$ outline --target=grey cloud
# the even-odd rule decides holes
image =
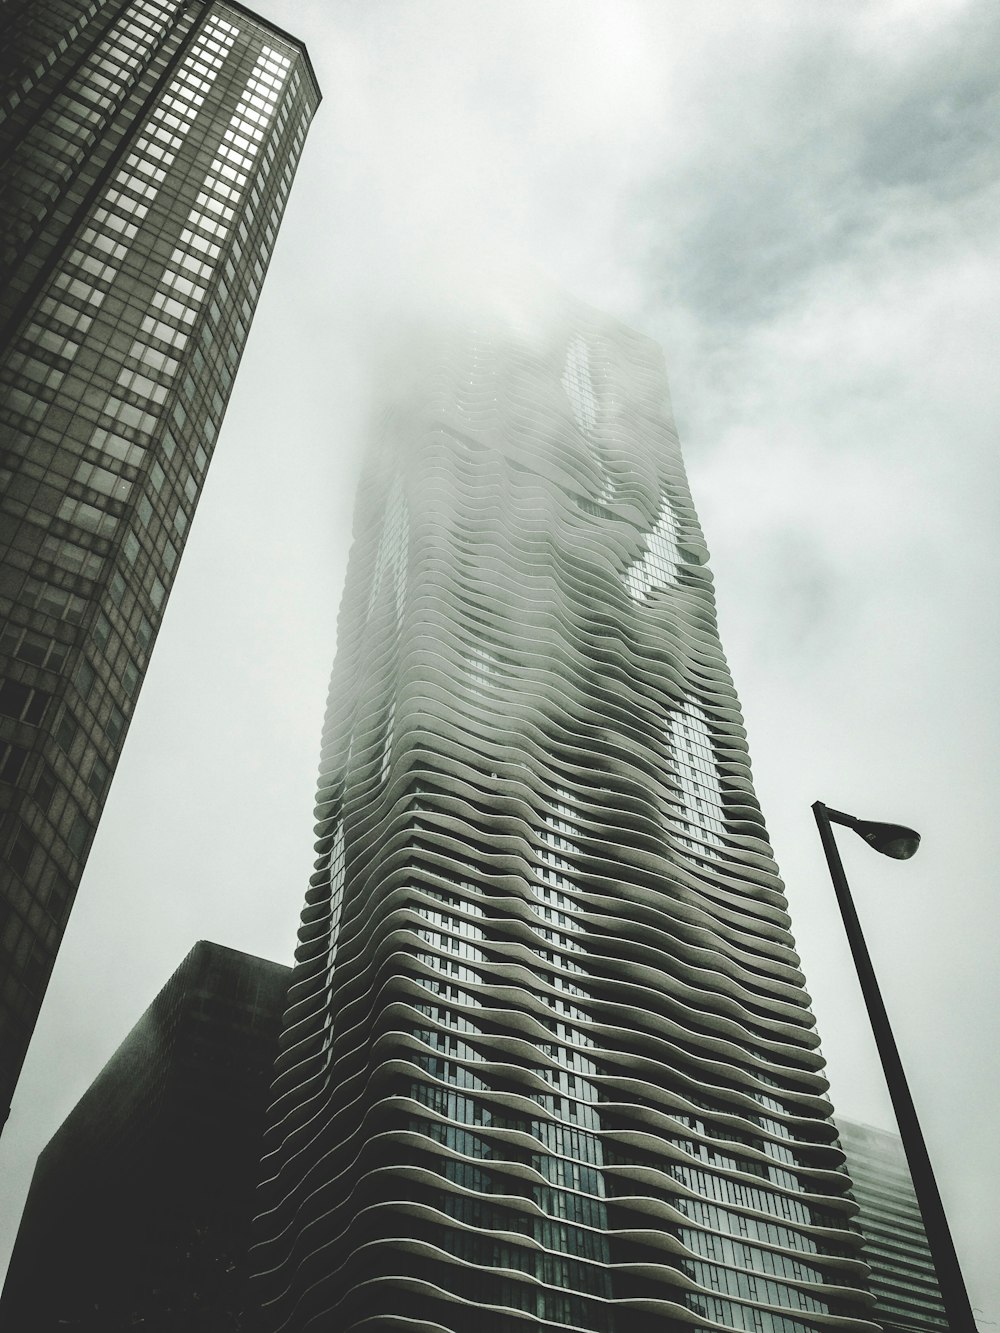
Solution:
[[[701,91],[719,130],[696,157],[675,162],[636,193],[630,211],[653,237],[641,262],[645,269],[668,275],[674,297],[723,329],[745,330],[772,318],[803,297],[817,271],[884,243],[884,228],[891,221],[893,248],[926,246],[928,232],[955,223],[954,209],[971,212],[966,227],[985,224],[974,211],[995,183],[994,129],[1000,108],[996,80],[1000,28],[993,10],[977,4],[944,33],[890,52],[866,47],[847,25],[831,26],[817,50],[814,33],[789,35],[788,46],[750,55],[751,71],[740,70],[741,56],[722,37],[712,55],[718,78]]]
[[[864,137],[858,159],[859,179],[881,189],[915,188],[932,200],[955,201],[994,180],[995,129],[1000,111],[996,72],[1000,58],[1000,33],[992,7],[976,6],[968,11],[960,25],[912,67],[890,73],[882,101]]]

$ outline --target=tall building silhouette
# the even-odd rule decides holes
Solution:
[[[876,1299],[877,1319],[885,1333],[948,1333],[948,1322],[929,1246],[901,1140],[895,1133],[845,1119],[838,1114],[837,1123],[860,1213],[858,1219],[864,1238],[864,1256],[871,1268],[870,1288]]]
[[[5,1117],[199,498],[318,93],[302,44],[238,5],[214,0],[23,0],[7,5],[0,20],[7,68],[0,119],[0,618],[0,1122]]]
[[[733,1328],[765,1333],[874,1330],[846,1175],[780,881],[754,794],[740,712],[718,637],[707,554],[685,478],[659,349],[646,338],[569,301],[531,303],[509,293],[507,316],[417,335],[388,368],[382,413],[361,485],[322,748],[316,869],[306,898],[266,1141],[255,1266],[268,1330],[599,1330],[610,1333]]]
[[[179,1333],[223,1333],[248,1327],[246,1257],[263,1120],[289,974],[287,967],[202,940],[191,950],[39,1156],[0,1304],[0,1326],[22,1333],[55,1333],[66,1328],[102,1333],[143,1327]]]

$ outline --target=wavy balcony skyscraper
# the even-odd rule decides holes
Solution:
[[[874,1330],[859,1239],[782,887],[753,789],[741,715],[717,633],[707,553],[686,482],[659,348],[609,318],[560,298],[552,311],[513,301],[505,317],[454,320],[446,333],[419,336],[393,363],[360,491],[322,749],[316,870],[306,899],[268,1130],[256,1264],[268,1329],[516,1333],[545,1329],[648,1333],[695,1328],[781,1333]]]

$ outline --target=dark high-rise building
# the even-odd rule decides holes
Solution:
[[[306,901],[271,1107],[254,1263],[268,1330],[577,1331],[664,1333],[695,1328],[777,1333],[875,1330],[851,1199],[783,891],[752,785],[741,715],[718,637],[707,554],[684,475],[659,348],[608,318],[565,301],[543,311],[506,294],[507,317],[418,338],[394,360],[359,495],[321,758],[316,869]]]
[[[318,93],[302,44],[237,5],[216,0],[10,0],[0,17],[7,79],[0,107],[0,967],[0,1121],[8,1107],[192,520]]]
[[[0,1306],[0,1325],[20,1333],[54,1333],[58,1328],[108,1333],[140,1327],[180,1333],[217,1333],[248,1328],[245,1262],[264,1114],[289,974],[287,967],[202,941],[188,955],[39,1157]]]
[[[870,1288],[876,1299],[876,1318],[886,1333],[947,1333],[948,1322],[903,1146],[897,1134],[836,1117],[856,1200],[861,1210],[858,1219],[864,1238],[864,1257],[871,1267]]]

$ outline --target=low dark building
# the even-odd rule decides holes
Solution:
[[[947,1333],[948,1324],[930,1251],[901,1140],[896,1133],[836,1117],[859,1211],[858,1221],[864,1235],[864,1257],[871,1267],[870,1288],[877,1301],[876,1317],[886,1333]]]
[[[195,945],[39,1157],[0,1307],[0,1326],[23,1333],[73,1329],[107,1333],[122,1329],[178,1333],[215,1333],[246,1328],[245,1261],[265,1106],[290,970],[284,966],[203,941]]]

